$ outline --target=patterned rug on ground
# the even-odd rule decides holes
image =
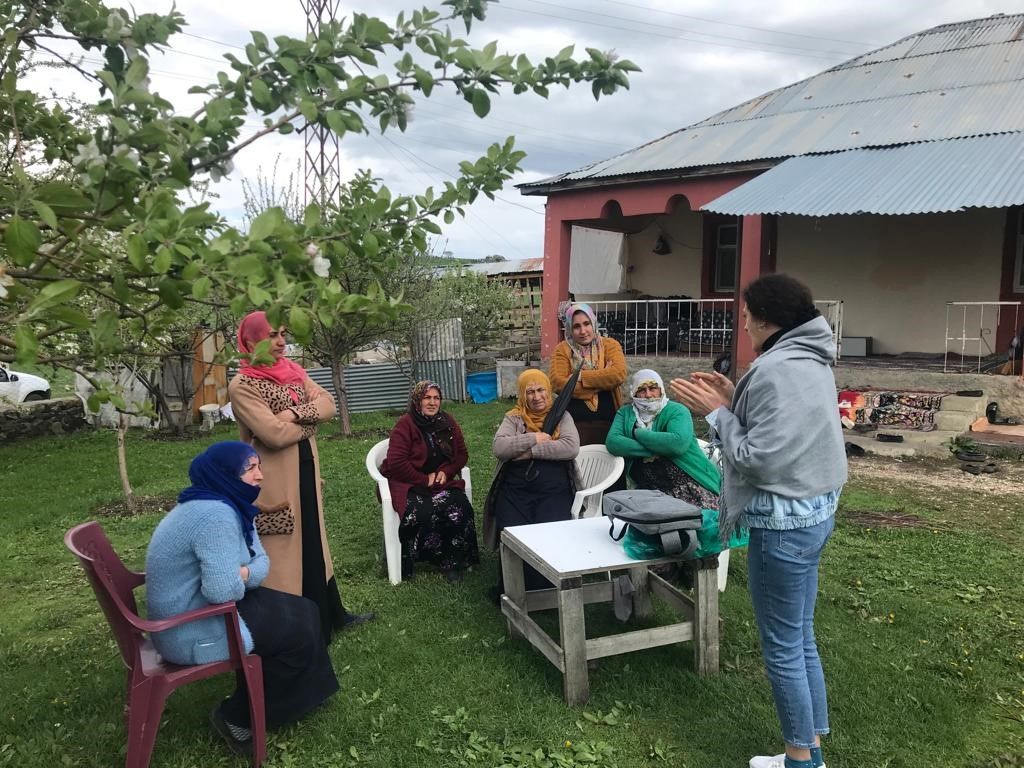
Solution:
[[[941,410],[943,399],[948,393],[868,390],[844,390],[839,393],[840,416],[844,418],[844,425],[870,425],[907,430],[930,431],[935,429],[935,414]]]

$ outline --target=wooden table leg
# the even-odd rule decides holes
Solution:
[[[500,554],[504,594],[525,613],[527,612],[524,572],[524,565],[520,556],[503,543],[500,544]],[[514,627],[511,621],[507,621],[507,630],[510,637],[515,638],[522,636]]]
[[[586,652],[586,634],[582,582],[580,578],[566,579],[558,588],[558,603],[560,634],[560,641],[564,662],[563,687],[564,697],[568,705],[577,705],[585,703],[589,700],[589,685]]]
[[[695,580],[694,633],[695,671],[700,676],[717,674],[719,670],[719,620],[717,580],[717,558],[708,558],[707,562],[699,561]],[[716,567],[706,567],[713,561]]]
[[[633,588],[632,600],[633,604],[633,616],[637,618],[645,618],[650,616],[653,612],[648,575],[649,569],[646,566],[630,570],[630,577]]]

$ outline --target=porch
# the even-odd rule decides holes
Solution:
[[[947,339],[944,352],[915,352],[896,354],[843,354],[844,302],[836,298],[815,302],[832,329],[840,354],[835,369],[838,389],[948,394],[971,390],[981,391],[980,408],[958,409],[956,415],[947,414],[928,436],[908,435],[908,447],[891,449],[889,453],[945,453],[944,445],[953,436],[966,432],[988,402],[996,401],[1002,414],[1024,420],[1024,383],[1018,363],[1011,375],[992,375],[992,371],[1007,361],[1006,353],[994,354],[990,346],[995,330],[1008,315],[1018,327],[1024,318],[1020,302],[950,302],[945,308],[945,327],[932,329],[932,336]],[[731,299],[657,299],[591,300],[602,332],[622,343],[631,370],[647,367],[657,370],[666,380],[700,370],[710,370],[715,359],[728,354],[737,335],[744,336],[741,325],[737,324]],[[910,448],[910,442],[923,444]]]

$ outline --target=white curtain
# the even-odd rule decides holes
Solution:
[[[624,288],[625,265],[626,257],[625,237],[622,233],[572,226],[571,237],[569,291],[575,294],[612,294],[621,292]]]

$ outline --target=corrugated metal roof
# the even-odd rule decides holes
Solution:
[[[482,262],[474,264],[469,264],[462,268],[466,270],[491,275],[501,275],[543,271],[543,258],[512,259],[501,262]]]
[[[574,171],[518,186],[527,194],[542,192],[562,184],[575,187],[590,180],[621,178],[690,168],[774,160],[798,155],[1021,131],[1024,126],[1024,14],[988,18],[935,27],[856,58],[797,83],[770,92],[622,154]]]
[[[1024,134],[1016,133],[874,149],[861,149],[825,155],[807,155],[789,159],[704,206],[703,210],[730,215],[783,214],[822,216],[845,214],[910,214],[952,212],[974,207],[1005,207],[1024,204]]]

